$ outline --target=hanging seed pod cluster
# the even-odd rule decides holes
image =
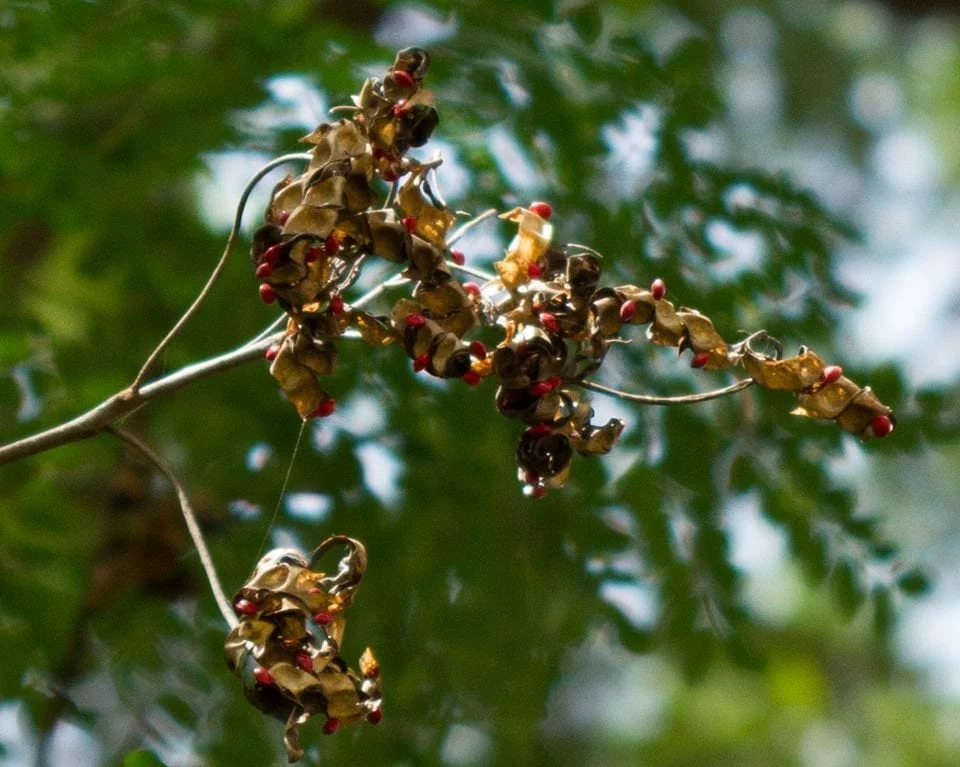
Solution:
[[[384,78],[366,81],[347,119],[320,126],[303,140],[315,146],[304,174],[280,183],[272,196],[264,225],[254,236],[252,253],[263,301],[280,303],[289,316],[287,332],[281,344],[268,350],[272,373],[302,418],[330,415],[335,405],[318,378],[333,372],[337,356],[333,340],[350,329],[369,344],[402,344],[416,371],[477,385],[489,377],[497,379],[496,405],[501,414],[525,423],[517,451],[520,480],[526,493],[537,498],[566,483],[573,455],[606,454],[616,443],[625,425],[617,420],[597,425],[584,389],[600,368],[611,345],[622,340],[627,326],[645,325],[648,340],[688,354],[691,367],[707,371],[745,370],[748,382],[767,389],[792,392],[798,402],[794,414],[836,422],[844,429],[863,438],[887,436],[895,426],[893,414],[867,387],[861,387],[807,349],[783,359],[781,344],[760,331],[732,345],[723,340],[710,319],[694,310],[675,306],[666,296],[666,284],[655,278],[648,287],[602,287],[600,255],[582,246],[554,247],[550,205],[539,201],[500,216],[517,226],[517,234],[485,284],[458,281],[466,257],[448,241],[457,216],[444,203],[430,179],[439,159],[425,164],[407,157],[408,149],[425,145],[440,119],[423,84],[430,60],[426,51],[411,48],[400,52]],[[365,262],[375,258],[397,263],[414,290],[394,303],[389,314],[375,315],[349,305],[342,295],[355,283]],[[480,326],[498,328],[503,339],[493,350],[468,335]],[[773,355],[756,348],[763,339],[774,349]],[[377,207],[379,178],[385,203]]]
[[[358,673],[339,656],[345,628],[344,610],[350,605],[367,564],[366,551],[360,542],[344,536],[329,537],[307,558],[295,550],[274,549],[262,558],[247,582],[237,593],[233,604],[240,621],[227,637],[225,648],[227,664],[240,679],[247,699],[262,711],[285,722],[284,744],[291,763],[304,756],[299,743],[299,727],[315,715],[325,716],[324,733],[333,735],[340,727],[366,721],[376,725],[382,720],[380,667],[369,647],[360,657]],[[348,550],[332,575],[314,570],[317,563],[334,545],[342,545]]]

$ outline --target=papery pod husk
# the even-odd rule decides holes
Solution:
[[[443,329],[452,332],[461,338],[479,325],[479,320],[472,300],[457,280],[450,280],[440,285],[432,286],[418,285],[412,296],[422,304],[430,318],[434,319]]]
[[[715,329],[711,320],[698,312],[691,310],[684,310],[677,313],[686,330],[686,334],[683,343],[692,348],[695,353],[706,353],[709,361],[702,367],[712,371],[728,368],[733,364],[727,354],[728,349],[727,344]]]
[[[533,383],[561,374],[566,357],[566,347],[558,350],[544,333],[535,330],[536,335],[528,339],[516,340],[508,345],[497,347],[493,355],[493,370],[504,386],[517,389],[530,387]]]
[[[589,316],[589,306],[585,301],[572,298],[564,293],[548,298],[544,295],[541,299],[541,311],[546,311],[554,315],[558,325],[560,335],[566,338],[575,338],[586,333]]]
[[[397,341],[399,337],[395,330],[391,327],[386,317],[377,317],[363,311],[353,310],[348,315],[350,325],[358,329],[363,340],[371,345],[382,346],[388,345]]]
[[[565,471],[569,466],[573,453],[569,437],[565,434],[557,431],[545,436],[532,435],[527,431],[521,435],[517,450],[517,460],[520,467],[542,479],[548,479]]]
[[[892,409],[882,404],[869,387],[865,387],[850,405],[838,414],[835,420],[846,431],[864,437],[873,436],[871,427],[874,418],[879,415],[892,416]]]
[[[283,393],[294,406],[302,419],[310,417],[320,404],[330,399],[330,395],[320,386],[315,373],[300,357],[295,348],[302,334],[297,333],[284,339],[270,367],[270,373],[278,382]],[[317,360],[321,359],[325,362],[330,359],[319,353]],[[311,354],[311,365],[316,361]],[[334,354],[333,364],[336,358]]]
[[[450,273],[444,262],[444,250],[415,235],[410,237],[409,244],[409,252],[410,264],[404,272],[404,275],[413,280],[420,281],[428,285],[436,285],[450,280]]]
[[[342,207],[324,207],[302,204],[293,209],[283,228],[284,235],[309,234],[323,240],[332,232],[342,212]]]
[[[678,346],[684,335],[684,325],[677,313],[673,304],[665,299],[661,299],[655,302],[655,310],[653,319],[647,333],[649,339],[658,345],[671,346]]]
[[[501,414],[505,417],[531,421],[539,403],[538,399],[529,393],[529,387],[519,388],[507,388],[501,385],[497,391],[495,399],[496,406]]]
[[[511,291],[530,281],[529,270],[531,265],[536,263],[549,250],[553,227],[538,215],[524,208],[517,207],[499,217],[519,224],[519,231],[509,247],[503,260],[495,262],[494,266],[504,286]]]
[[[757,384],[768,389],[794,391],[808,388],[820,381],[825,366],[823,362],[814,352],[807,350],[798,355],[781,360],[777,360],[745,350],[742,362],[746,371]]]
[[[561,402],[555,422],[559,425],[570,425],[576,430],[589,426],[589,422],[593,415],[593,409],[588,399],[582,392],[568,388],[564,386],[556,390]]]
[[[266,222],[282,226],[281,220],[285,212],[287,216],[300,204],[302,197],[302,177],[295,178],[288,174],[283,180],[276,184],[271,194],[265,218]]]
[[[433,106],[427,103],[415,103],[411,106],[406,107],[399,117],[395,118],[395,133],[392,144],[393,151],[404,154],[410,147],[419,147],[425,144],[439,124],[439,114]],[[429,94],[424,94],[420,97],[426,100],[430,98]]]
[[[638,325],[650,323],[655,317],[657,306],[660,302],[653,297],[649,290],[639,288],[633,285],[625,285],[616,287],[615,292],[620,301],[621,305],[628,300],[634,301],[636,305],[636,311],[633,317],[629,320],[629,324]],[[617,312],[619,317],[619,305]]]
[[[847,377],[842,377],[834,383],[821,387],[817,390],[809,393],[803,392],[797,393],[799,404],[791,413],[815,419],[831,420],[836,418],[857,399],[862,396],[863,389]]]
[[[307,172],[310,173],[328,164],[362,154],[366,151],[367,138],[363,127],[353,120],[342,119],[335,123],[325,123],[320,125],[312,132],[301,138],[301,142],[315,145]]]
[[[596,330],[602,337],[609,338],[616,336],[620,331],[623,325],[620,315],[620,308],[621,302],[612,289],[606,288],[597,291],[591,302],[591,309],[593,313]]]
[[[328,165],[317,170],[314,176],[308,178],[305,184],[300,205],[325,209],[343,210],[346,208],[347,186],[348,181],[344,173],[336,173],[337,167]],[[347,162],[342,168],[348,172],[350,166]]]
[[[454,333],[443,331],[433,338],[427,351],[430,357],[429,371],[437,376],[447,378],[460,378],[471,369],[471,360],[469,350]]]
[[[441,333],[446,332],[436,323],[428,320],[422,327],[414,327],[406,326],[403,331],[403,340],[408,356],[412,359],[422,354],[429,354],[435,338]]]
[[[454,213],[447,209],[441,209],[435,206],[423,196],[420,186],[411,178],[401,188],[398,195],[398,205],[406,216],[412,216],[416,218],[417,225],[414,233],[440,249],[444,249],[446,234],[455,222],[456,218]]]
[[[431,57],[428,51],[417,46],[410,46],[398,51],[393,64],[389,71],[403,70],[412,76],[418,85],[422,81],[428,72],[431,64]]]
[[[571,436],[571,444],[580,455],[599,455],[608,453],[617,443],[625,426],[624,422],[618,419],[610,419],[605,426],[588,426],[576,434]]]
[[[565,279],[573,295],[580,298],[588,298],[593,294],[598,285],[602,270],[600,260],[596,255],[589,253],[574,254],[568,257],[562,267],[557,263],[557,268],[563,268],[565,273]],[[548,273],[553,271],[553,263],[552,256],[557,253],[561,256],[567,256],[562,251],[550,250],[547,255],[548,265]]]
[[[392,210],[374,210],[349,217],[339,222],[337,228],[355,239],[364,251],[396,263],[405,263],[409,257],[409,235]]]

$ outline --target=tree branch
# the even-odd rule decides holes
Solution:
[[[108,425],[105,430],[113,434],[137,450],[166,477],[176,491],[181,510],[190,535],[196,547],[210,587],[221,614],[230,628],[234,628],[238,622],[230,601],[225,594],[203,535],[184,489],[169,466],[141,440],[128,431]]]
[[[72,420],[12,443],[0,447],[0,465],[33,455],[58,446],[94,436],[150,400],[170,394],[196,381],[262,357],[266,349],[282,337],[284,333],[279,333],[202,362],[192,364],[144,386],[138,390],[127,389],[110,397],[98,405]]]

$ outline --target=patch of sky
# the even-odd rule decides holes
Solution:
[[[327,519],[333,507],[333,501],[328,495],[312,492],[295,492],[286,494],[285,505],[287,513],[300,521],[312,523],[320,523]]]
[[[361,466],[364,485],[386,508],[395,508],[401,499],[400,479],[403,473],[404,466],[393,451],[379,443],[370,441],[357,445],[355,454]]]
[[[384,11],[374,32],[374,37],[379,44],[391,48],[398,49],[413,45],[425,46],[448,40],[455,36],[458,30],[458,22],[454,12],[448,12],[445,16],[435,10],[416,3],[402,3],[388,6]]]

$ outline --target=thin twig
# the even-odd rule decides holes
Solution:
[[[169,466],[151,449],[137,437],[128,431],[113,426],[109,426],[105,429],[136,449],[167,478],[176,491],[182,513],[190,535],[196,547],[210,587],[218,607],[225,621],[232,630],[238,623],[230,601],[226,596],[218,576],[216,569],[186,492]]]
[[[495,276],[476,268],[457,264],[452,261],[445,261],[446,265],[451,269],[491,282],[497,279]]]
[[[242,192],[236,211],[233,224],[227,240],[223,254],[201,291],[191,305],[151,353],[129,387],[131,392],[138,391],[152,366],[165,349],[196,312],[209,293],[225,267],[239,233],[246,202],[253,189],[263,176],[279,165],[296,160],[309,160],[312,155],[304,153],[297,153],[282,156],[268,163],[255,173]]]
[[[583,388],[618,397],[622,399],[647,405],[658,405],[663,406],[692,404],[711,400],[737,393],[756,383],[752,379],[748,378],[741,380],[730,386],[724,388],[696,394],[677,396],[661,396],[634,394],[607,387],[591,381],[580,381],[575,383]]]
[[[452,233],[446,242],[448,247],[452,245],[464,236],[468,232],[477,225],[482,222],[497,214],[497,210],[492,208],[487,210],[465,223]]]

